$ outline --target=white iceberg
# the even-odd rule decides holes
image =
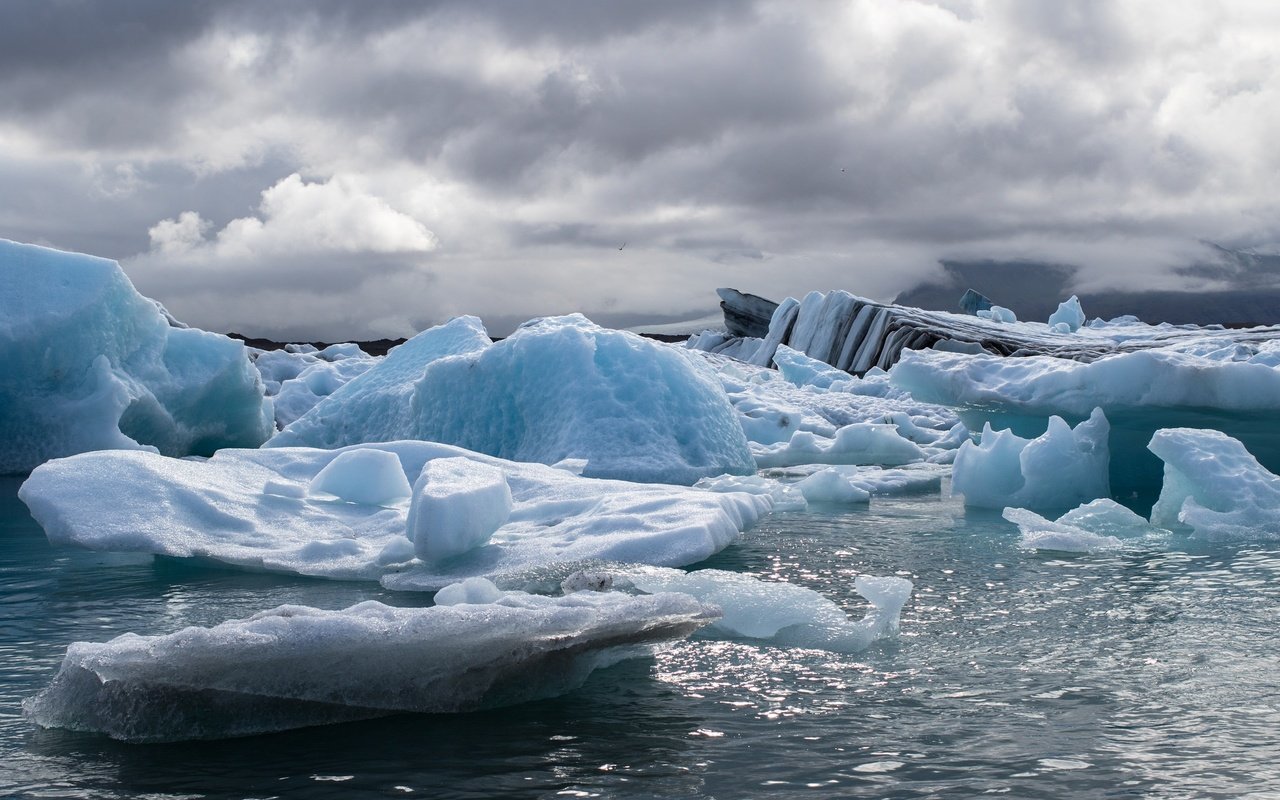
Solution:
[[[993,431],[990,425],[985,426],[979,443],[967,442],[960,447],[953,465],[952,492],[964,496],[966,505],[979,507],[1068,508],[1110,494],[1109,477],[1108,422],[1101,410],[1096,410],[1073,430],[1061,417],[1051,417],[1047,432],[1034,439],[1022,438],[1010,431]]]
[[[1060,303],[1056,311],[1050,315],[1047,325],[1061,332],[1072,333],[1078,331],[1084,324],[1086,317],[1077,295],[1072,295],[1069,299]],[[1066,326],[1065,331],[1057,329],[1059,325]]]
[[[97,452],[51,461],[35,470],[18,492],[52,542],[100,550],[143,552],[172,557],[204,559],[240,568],[342,579],[377,580],[399,589],[432,590],[473,575],[499,578],[553,564],[598,560],[681,566],[700,561],[721,550],[771,508],[769,498],[745,493],[719,494],[683,487],[584,478],[550,466],[505,461],[450,446],[426,442],[397,442],[332,450],[285,448],[222,451],[206,461],[178,460],[143,452]],[[395,455],[409,486],[417,482],[428,462],[459,457],[502,471],[513,497],[510,515],[485,544],[438,564],[414,560],[414,543],[407,538],[409,498],[390,505],[356,503],[308,491],[317,475],[345,454],[369,451]],[[466,513],[471,500],[459,493],[454,511],[441,510],[445,517]]]
[[[421,378],[429,365],[440,358],[480,350],[491,343],[481,321],[474,316],[462,316],[422,332],[393,349],[378,363],[324,397],[312,408],[289,424],[267,442],[266,447],[300,446],[334,448],[361,443],[420,438],[415,433],[411,407],[415,382]]]
[[[640,569],[615,574],[614,585],[627,583],[644,592],[678,592],[718,606],[724,614],[704,629],[703,634],[763,640],[778,646],[815,648],[844,653],[858,652],[881,640],[894,637],[898,633],[900,612],[913,590],[912,582],[903,578],[860,576],[855,580],[855,590],[871,604],[863,618],[855,622],[837,605],[813,590],[786,582],[764,581],[749,575],[713,569],[688,572],[670,569]]]
[[[1089,503],[1082,505],[1051,521],[1027,509],[1017,508],[1005,508],[1002,513],[1005,519],[1018,525],[1022,534],[1020,544],[1024,549],[1070,552],[1095,552],[1119,548],[1128,540],[1162,537],[1170,532],[1152,525],[1140,515],[1108,498],[1100,498]]]
[[[1171,528],[1190,528],[1196,536],[1211,540],[1280,540],[1280,477],[1266,470],[1241,442],[1218,431],[1186,428],[1159,430],[1148,447],[1164,462],[1164,481],[1160,495],[1151,512],[1151,524]]]
[[[272,408],[243,343],[211,332],[172,325],[165,311],[138,293],[115,261],[0,240],[0,406],[0,473],[24,473],[46,460],[92,450],[150,448],[169,455],[208,454],[221,447],[256,447],[274,430]]]
[[[665,593],[648,596],[586,592],[555,598],[512,593],[485,596],[483,605],[471,602],[422,608],[395,608],[371,600],[337,612],[289,605],[209,628],[192,627],[164,636],[123,635],[105,643],[72,643],[52,684],[23,705],[28,718],[42,726],[101,733],[126,741],[149,742],[232,737],[409,712],[463,712],[557,695],[578,687],[595,668],[649,652],[654,645],[685,636],[716,618],[718,611],[686,595]]]
[[[353,343],[333,344],[320,351],[311,346],[286,345],[286,349],[253,352],[253,361],[261,376],[268,396],[273,399],[276,425],[283,428],[309,411],[323,399],[380,362],[381,358],[366,354]]]

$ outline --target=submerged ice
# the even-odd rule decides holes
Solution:
[[[0,240],[0,359],[5,365],[0,374],[0,473],[25,473],[47,459],[98,449],[152,449],[171,456],[208,455],[220,447],[255,447],[273,431],[272,405],[242,343],[218,334],[175,325],[156,303],[139,294],[115,261]]]
[[[557,598],[495,591],[464,593],[459,603],[422,608],[395,608],[371,600],[337,612],[289,605],[209,628],[191,627],[162,637],[125,634],[105,643],[73,642],[50,686],[24,705],[27,716],[41,726],[102,733],[125,741],[146,742],[225,738],[409,712],[461,712],[558,695],[579,686],[595,668],[646,652],[656,644],[684,637],[718,617],[718,610],[685,594],[664,593],[642,596],[587,591]]]

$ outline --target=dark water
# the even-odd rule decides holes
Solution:
[[[705,640],[682,643],[656,657],[604,669],[571,696],[497,711],[457,716],[406,716],[214,743],[136,746],[91,736],[35,729],[21,720],[20,701],[47,683],[71,640],[102,640],[126,631],[156,633],[243,616],[287,601],[337,609],[367,598],[408,605],[423,601],[370,586],[254,575],[51,548],[15,497],[17,480],[0,483],[0,796],[113,798],[242,797],[975,797],[1280,797],[1280,548],[1253,546],[1213,547],[1178,541],[1167,547],[1100,556],[1058,558],[1019,552],[1016,529],[991,514],[966,513],[948,499],[910,498],[879,502],[847,514],[778,514],[708,563],[712,566],[785,579],[818,589],[858,616],[863,605],[851,588],[857,573],[902,574],[917,584],[897,643],[852,656]]]

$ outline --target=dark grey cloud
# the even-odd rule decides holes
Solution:
[[[468,311],[503,320],[581,309],[630,320],[634,314],[699,314],[714,307],[713,287],[726,283],[775,297],[836,286],[885,297],[939,271],[939,259],[1013,259],[1075,264],[1081,285],[1174,288],[1208,280],[1248,280],[1251,261],[1205,270],[1219,257],[1205,242],[1265,250],[1280,241],[1280,206],[1266,178],[1280,170],[1279,16],[1264,2],[1213,0],[1195,4],[1041,0],[656,2],[337,2],[92,2],[15,0],[0,7],[0,235],[120,257],[138,284],[197,325],[318,338],[388,334]]]

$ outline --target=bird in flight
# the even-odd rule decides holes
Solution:
[[[620,251],[624,249],[627,243],[628,242],[624,242],[618,249]]]

